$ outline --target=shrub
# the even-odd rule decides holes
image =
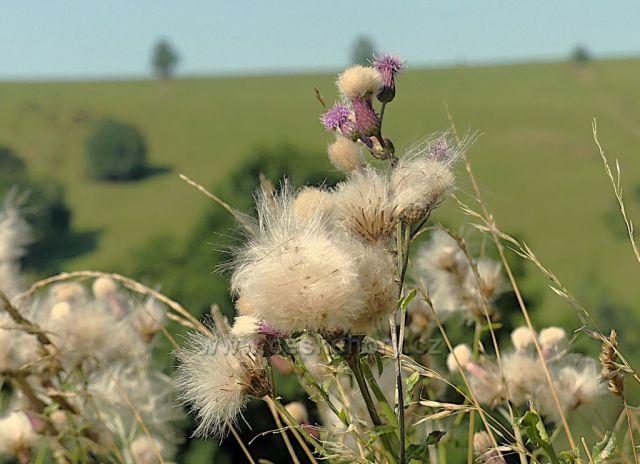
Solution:
[[[71,212],[64,199],[64,191],[62,187],[51,180],[35,179],[30,176],[25,163],[10,147],[0,145],[0,194],[5,195],[13,188],[26,220],[33,229],[32,237],[33,241],[30,247],[30,252],[23,264],[39,271],[50,271],[57,270],[54,262],[61,251],[62,245],[69,238],[71,230]]]
[[[88,139],[86,155],[89,165],[89,172],[93,178],[101,180],[130,180],[140,177],[144,172],[146,165],[147,146],[143,136],[137,128],[129,124],[113,120],[103,120]]]

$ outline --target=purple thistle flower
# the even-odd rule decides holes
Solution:
[[[362,97],[357,97],[352,100],[355,115],[357,131],[361,137],[375,135],[379,134],[381,123],[380,118],[373,108],[370,98]]]
[[[346,137],[355,140],[358,135],[354,123],[349,119],[351,112],[348,106],[338,102],[321,116],[321,121],[323,125],[327,130],[334,131],[337,129]]]
[[[389,102],[393,100],[395,96],[395,76],[405,67],[405,61],[396,55],[385,54],[383,56],[375,58],[372,63],[375,69],[376,69],[381,73],[383,81],[383,86],[377,96],[378,100],[382,102]]]
[[[265,335],[269,335],[278,338],[283,336],[283,333],[271,327],[265,323],[261,323],[258,329],[258,333],[264,334]]]
[[[429,147],[426,154],[428,158],[436,161],[443,162],[448,162],[452,155],[449,149],[448,142],[445,136],[441,136],[438,140]]]

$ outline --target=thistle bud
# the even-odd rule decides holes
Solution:
[[[389,102],[393,100],[396,92],[395,85],[395,77],[404,67],[404,60],[394,55],[384,55],[374,59],[373,64],[374,68],[379,71],[382,77],[383,85],[377,94],[377,99],[381,102]]]

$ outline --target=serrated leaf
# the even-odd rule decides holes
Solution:
[[[613,454],[617,445],[617,438],[615,434],[609,431],[607,431],[605,435],[601,441],[595,444],[592,450],[592,455],[594,464],[604,464],[609,457]]]

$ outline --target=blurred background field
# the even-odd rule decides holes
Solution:
[[[25,161],[28,178],[48,186],[56,214],[42,221],[61,233],[35,243],[25,264],[33,279],[57,272],[89,269],[124,273],[160,289],[200,317],[216,302],[228,316],[232,312],[227,278],[215,271],[241,236],[227,212],[177,177],[183,173],[245,212],[252,210],[251,194],[258,186],[261,172],[275,183],[285,174],[296,183],[331,184],[341,177],[326,158],[326,147],[333,137],[318,122],[323,109],[314,90],[331,106],[336,97],[335,72],[357,59],[357,40],[371,39],[364,49],[394,52],[407,57],[408,69],[399,76],[397,97],[387,109],[384,131],[400,153],[429,134],[450,129],[449,111],[460,134],[474,136],[468,153],[486,201],[502,230],[524,240],[587,308],[605,331],[616,326],[633,365],[640,354],[640,343],[635,334],[640,317],[638,271],[619,210],[592,135],[592,121],[597,118],[598,135],[611,163],[619,159],[628,217],[640,221],[640,49],[637,45],[638,8],[629,2],[616,9],[591,2],[538,2],[505,9],[494,2],[404,2],[391,11],[388,2],[342,2],[332,0],[306,8],[295,2],[282,0],[246,8],[239,4],[198,1],[175,5],[117,1],[99,6],[76,2],[69,10],[19,1],[0,13],[0,55],[10,57],[0,71],[0,187],[6,189],[13,179],[2,146]],[[89,138],[106,118],[135,126],[147,145],[147,165],[142,175],[130,180],[98,180],[90,176],[86,150]],[[518,264],[513,260],[536,325],[561,325],[572,331],[581,325],[574,310],[551,292],[534,266]],[[232,439],[223,443],[186,440],[194,423],[184,420],[185,440],[180,446],[177,462],[237,462],[238,450]],[[453,198],[433,218],[469,239],[470,247],[480,247],[480,238]],[[179,58],[166,74],[148,69],[164,36]],[[252,403],[247,415],[256,429],[242,428],[245,441],[273,427],[264,408]],[[459,165],[456,199],[476,208],[469,178]],[[286,457],[282,448],[272,456],[273,438],[261,437],[251,447],[256,457]],[[523,322],[508,294],[502,308],[506,329]],[[172,370],[167,340],[157,340],[155,349],[165,371]],[[288,400],[305,400],[302,391],[285,382],[281,394]],[[26,204],[27,215],[38,216],[42,203]],[[597,351],[597,343],[580,343],[577,348]]]
[[[121,270],[134,252],[157,235],[185,239],[196,221],[215,205],[181,181],[177,173],[184,173],[216,191],[216,186],[262,147],[273,148],[284,145],[317,155],[320,167],[332,170],[323,150],[330,138],[317,121],[322,109],[313,92],[316,87],[329,103],[335,98],[334,74],[316,74],[174,80],[169,82],[141,81],[28,83],[0,83],[0,130],[4,142],[24,158],[32,175],[54,179],[62,185],[73,216],[73,228],[91,239],[84,251],[61,262],[61,269]],[[597,118],[600,139],[610,157],[620,159],[624,190],[631,218],[639,214],[640,180],[637,147],[640,136],[640,89],[637,84],[640,59],[590,61],[586,63],[565,62],[416,70],[412,68],[400,77],[401,93],[389,110],[386,130],[401,151],[428,133],[448,129],[447,106],[460,132],[479,135],[469,151],[482,188],[501,228],[526,240],[550,268],[592,308],[620,305],[635,307],[638,295],[637,277],[622,222],[591,133],[592,118]],[[92,127],[105,116],[133,123],[146,136],[151,173],[136,182],[96,182],[86,175],[85,144]],[[453,227],[466,221],[453,200],[441,212],[441,219]],[[472,192],[465,173],[460,172],[458,198],[470,204]],[[559,303],[552,296],[546,305],[550,323],[557,317]],[[542,288],[544,282],[535,280],[534,288]],[[212,272],[215,262],[201,272]]]

